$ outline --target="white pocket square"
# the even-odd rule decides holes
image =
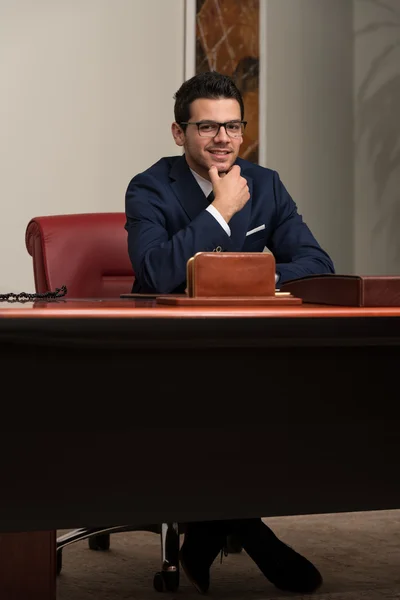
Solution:
[[[250,230],[246,233],[246,237],[253,234],[257,232],[265,229],[265,224],[263,224],[259,226],[251,230]]]

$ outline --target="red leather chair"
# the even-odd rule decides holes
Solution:
[[[33,260],[34,277],[36,292],[41,293],[50,292],[65,285],[67,289],[67,298],[118,298],[120,294],[131,292],[134,276],[127,249],[127,233],[124,228],[126,218],[124,213],[88,213],[78,214],[34,217],[28,224],[26,231],[26,247]]]
[[[33,259],[33,264],[35,287],[37,293],[51,292],[66,285],[68,298],[119,298],[120,294],[131,291],[134,275],[128,254],[127,241],[127,234],[124,228],[125,220],[125,213],[93,213],[34,217],[27,225],[25,238],[27,250]],[[164,523],[160,525],[147,525],[140,527],[120,526],[97,528],[82,528],[71,531],[57,539],[57,574],[62,570],[62,549],[78,540],[87,539],[92,550],[107,550],[110,545],[110,534],[124,531],[145,530],[161,534],[162,558],[162,570],[154,575],[154,588],[159,591],[175,591],[179,585],[179,528],[177,523]]]

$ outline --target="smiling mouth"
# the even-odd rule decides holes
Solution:
[[[213,150],[208,150],[212,155],[220,157],[228,156],[231,152],[230,150],[220,150],[217,149]]]

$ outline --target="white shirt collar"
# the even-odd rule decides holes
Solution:
[[[208,180],[204,178],[191,169],[190,170],[206,197],[210,194],[213,188],[212,183]]]

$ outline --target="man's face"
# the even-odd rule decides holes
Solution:
[[[214,137],[204,137],[200,136],[196,125],[187,125],[185,133],[177,123],[172,124],[172,133],[177,145],[184,147],[186,159],[190,168],[204,178],[209,179],[208,172],[211,166],[215,165],[220,173],[225,173],[231,168],[237,158],[243,137],[233,138],[227,135],[224,127],[220,128],[218,134]],[[204,121],[225,122],[241,120],[240,106],[237,100],[224,98],[216,99],[208,99],[202,98],[194,101],[190,107],[191,115],[189,121],[194,122]]]

